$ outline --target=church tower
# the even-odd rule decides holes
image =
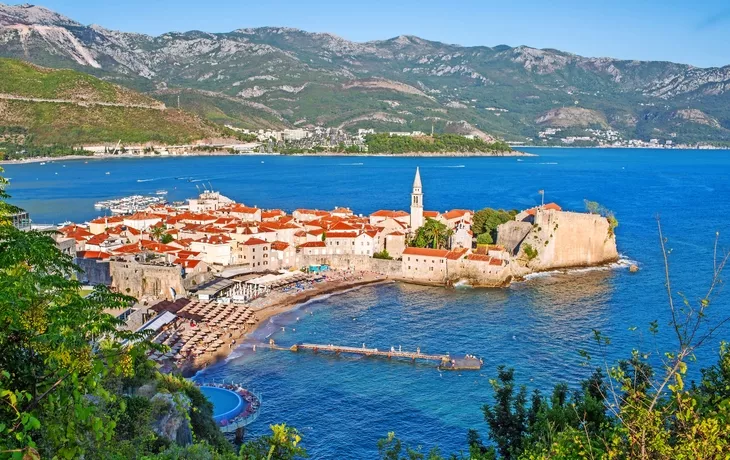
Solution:
[[[417,166],[417,168],[413,185],[410,213],[410,220],[411,228],[414,232],[423,225],[424,221],[423,212],[423,197],[422,186],[419,169]]]

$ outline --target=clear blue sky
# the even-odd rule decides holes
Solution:
[[[289,26],[317,32],[330,32],[350,40],[359,41],[390,38],[402,34],[410,34],[433,40],[464,45],[526,45],[542,48],[555,48],[587,56],[607,56],[627,59],[666,60],[706,67],[730,65],[730,0],[499,0],[387,0],[261,0],[257,1],[243,0],[202,1],[197,0],[45,0],[40,4],[86,24],[96,23],[108,28],[156,35],[170,31],[201,30],[211,32],[227,32],[238,28],[264,26]]]

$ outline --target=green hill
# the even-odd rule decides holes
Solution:
[[[193,114],[180,110],[166,108],[162,102],[83,73],[71,70],[54,70],[40,67],[21,61],[9,59],[0,59],[0,134],[0,142],[29,143],[36,145],[57,144],[72,145],[108,142],[138,143],[153,142],[174,144],[224,135],[219,127]]]

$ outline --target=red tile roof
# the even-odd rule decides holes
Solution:
[[[322,241],[313,241],[311,242],[307,242],[298,246],[298,248],[303,248],[322,247],[326,247],[326,243]]]
[[[472,212],[468,210],[464,210],[456,209],[443,214],[443,217],[448,220],[451,220],[463,217],[464,216],[468,213]]]
[[[201,263],[201,260],[192,259],[188,259],[178,258],[173,263],[177,265],[180,265],[185,268],[190,268],[190,269],[194,268]]]
[[[130,216],[126,216],[125,215],[124,220],[136,221],[142,221],[149,220],[160,219],[160,217],[156,215],[148,213],[142,212],[138,212]]]
[[[124,218],[123,216],[110,216],[106,217],[102,216],[90,221],[90,223],[95,224],[103,224],[107,223],[110,224],[115,223],[119,223],[123,222]]]
[[[350,238],[354,239],[358,236],[358,232],[327,232],[326,234],[326,238],[330,239],[331,238]]]
[[[244,243],[245,246],[250,246],[268,244],[268,242],[255,237],[249,239],[245,242]]]
[[[450,260],[457,260],[463,256],[465,255],[468,250],[469,249],[459,249],[455,250],[450,250],[446,257]]]
[[[286,215],[284,211],[276,209],[274,210],[262,211],[262,219],[269,219],[278,217]]]
[[[271,249],[274,250],[281,251],[286,250],[289,246],[289,244],[285,242],[279,241],[273,241],[271,245]]]
[[[230,212],[233,212],[245,214],[254,214],[260,211],[260,209],[258,208],[245,206],[240,204],[237,204],[230,207]]]
[[[98,245],[103,243],[111,236],[106,233],[101,233],[96,235],[95,235],[87,240],[86,243],[90,245]]]
[[[379,210],[369,215],[372,217],[389,217],[394,218],[401,217],[405,217],[409,216],[409,213],[402,211],[380,210]]]
[[[101,251],[80,251],[76,253],[76,258],[93,259],[107,259],[111,257],[111,255],[105,252]]]
[[[225,235],[220,234],[222,235],[213,235],[198,241],[202,242],[200,243],[215,244],[225,244],[231,241],[231,238]]]
[[[467,256],[466,259],[475,261],[479,261],[488,262],[492,259],[490,256],[483,254],[472,253]]]
[[[442,249],[423,248],[411,247],[407,247],[403,252],[404,255],[427,256],[432,257],[445,258],[449,252],[448,250]]]
[[[434,219],[436,218],[441,214],[437,211],[424,211],[423,213],[424,217],[432,218]]]
[[[562,211],[561,207],[555,203],[548,203],[543,206],[542,205],[542,209],[547,210],[551,210]],[[536,213],[536,212],[540,207],[534,207],[524,211],[529,215],[533,215],[533,217]]]

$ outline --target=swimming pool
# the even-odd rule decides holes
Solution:
[[[246,403],[236,392],[223,388],[208,386],[201,386],[200,390],[213,405],[213,417],[216,422],[219,422],[233,419],[243,411]]]

